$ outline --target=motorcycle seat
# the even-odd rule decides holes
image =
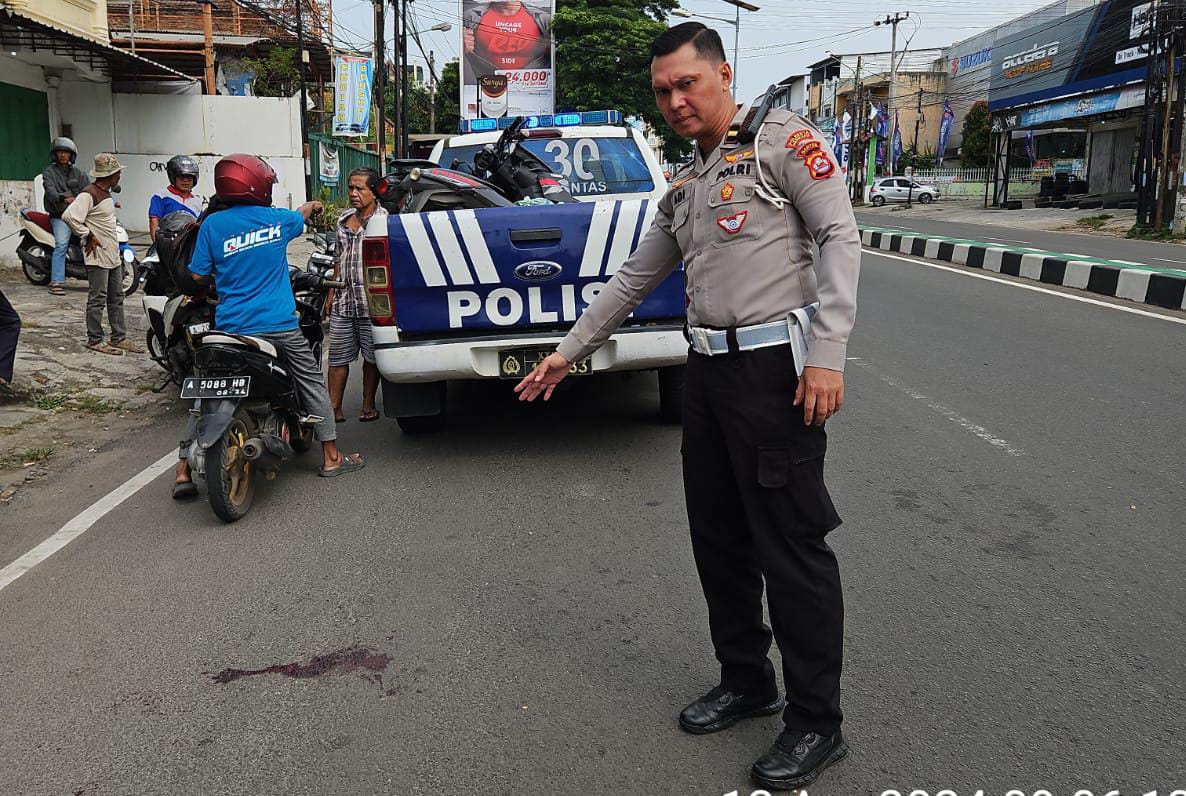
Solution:
[[[42,228],[46,231],[52,234],[53,230],[49,214],[47,213],[23,208],[20,212],[21,217]]]
[[[212,344],[234,345],[253,349],[279,359],[279,352],[273,344],[262,338],[243,335],[239,335],[216,331],[212,331],[201,335],[196,341],[199,345]]]

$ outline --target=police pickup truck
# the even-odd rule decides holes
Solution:
[[[549,137],[520,142],[547,163],[578,202],[573,203],[395,214],[369,222],[363,248],[376,360],[382,377],[384,411],[406,432],[434,431],[443,424],[449,380],[520,379],[550,353],[631,252],[650,225],[668,184],[644,137],[632,127],[610,124],[610,113],[595,114],[564,114],[527,124],[560,130]],[[683,269],[677,269],[643,301],[616,334],[588,359],[573,364],[573,375],[642,370],[657,370],[661,416],[678,422],[687,349],[683,331],[685,306]],[[486,124],[489,132],[469,132],[438,142],[430,160],[445,167],[473,161],[474,153],[500,136],[494,120],[474,120],[462,126]]]

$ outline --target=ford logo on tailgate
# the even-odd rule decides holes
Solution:
[[[514,274],[519,280],[539,282],[551,280],[558,276],[563,269],[558,263],[550,261],[530,261],[521,264],[514,269]]]

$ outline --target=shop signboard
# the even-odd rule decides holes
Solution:
[[[1043,23],[997,42],[993,48],[989,103],[993,112],[1075,94],[1094,92],[1143,79],[1145,72],[1142,38],[1146,35],[1149,16],[1148,0],[1112,0],[1074,14]]]

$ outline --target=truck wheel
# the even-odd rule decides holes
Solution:
[[[664,422],[678,424],[682,422],[683,397],[684,389],[686,366],[678,365],[658,369],[660,416]]]

